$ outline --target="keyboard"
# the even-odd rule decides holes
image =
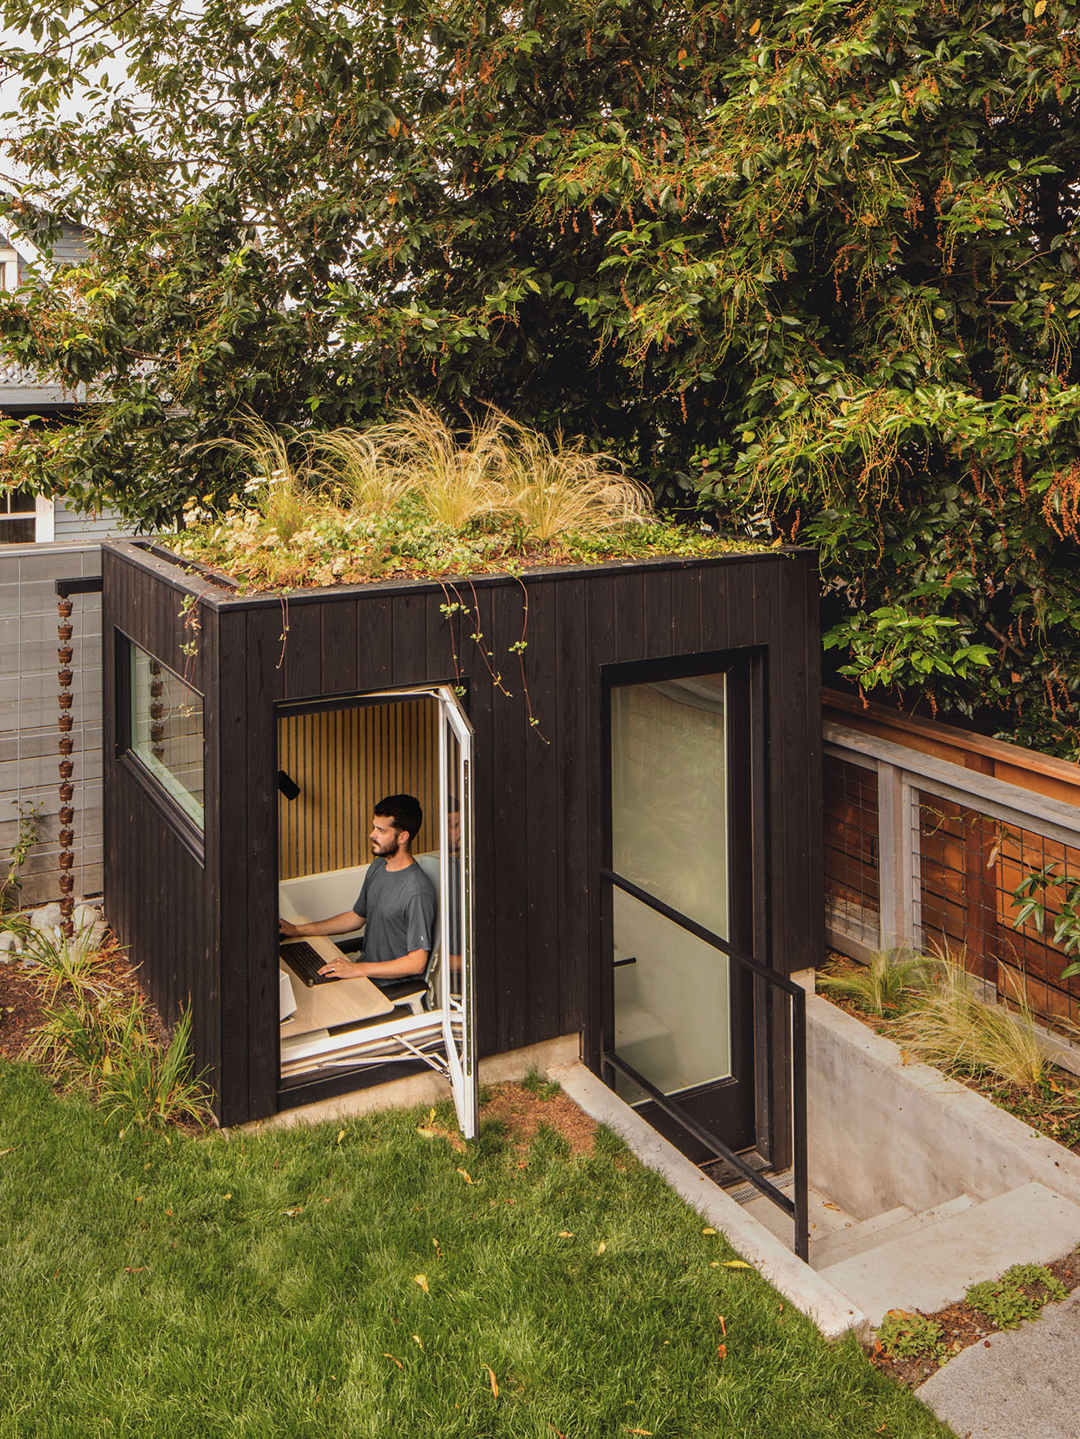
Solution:
[[[280,957],[297,975],[307,987],[329,982],[336,982],[341,976],[320,974],[319,971],[326,961],[310,944],[303,940],[286,942],[280,946]]]

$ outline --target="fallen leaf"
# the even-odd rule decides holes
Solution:
[[[839,1206],[834,1203],[826,1200],[823,1204],[824,1208],[832,1210],[836,1212],[842,1212]]]
[[[432,1139],[437,1138],[444,1139],[456,1153],[466,1153],[468,1148],[458,1132],[431,1126],[419,1126],[417,1132],[423,1137]]]
[[[472,1185],[474,1182],[471,1177],[465,1169],[458,1166],[457,1171],[465,1180],[467,1184]]]
[[[399,1369],[403,1369],[403,1363],[392,1354],[384,1351],[383,1356],[391,1359],[396,1364]]]
[[[424,1346],[418,1334],[413,1334],[411,1337],[417,1344],[422,1350]]]
[[[637,1435],[651,1436],[653,1432],[638,1428],[633,1428],[626,1430],[626,1432]]]
[[[102,1063],[102,1069],[101,1071],[104,1076],[111,1076],[114,1072],[110,1057],[106,1054]]]
[[[599,1255],[604,1253],[606,1249],[606,1242],[601,1241],[599,1245],[597,1250],[597,1254]]]
[[[346,1131],[343,1129],[337,1133],[336,1142],[339,1146],[340,1145],[345,1135]]]
[[[418,1274],[414,1276],[414,1282],[426,1293],[430,1293],[427,1277],[425,1274]]]
[[[558,1237],[565,1238],[573,1237],[573,1232],[564,1230],[558,1232]]]
[[[442,1256],[442,1251],[438,1240],[433,1237],[432,1242],[436,1252],[436,1257],[441,1260]]]
[[[718,1315],[719,1322],[721,1327],[722,1334],[726,1339],[726,1326],[725,1317],[722,1315]]]
[[[565,1434],[557,1429],[550,1421],[544,1421],[557,1437],[557,1439],[566,1439]]]
[[[720,1358],[726,1357],[727,1351],[726,1344],[722,1343],[718,1345],[718,1354]]]
[[[0,1156],[8,1155],[15,1152],[16,1147],[12,1147],[0,1151]]]
[[[124,1266],[124,1272],[130,1274],[134,1273],[147,1272],[150,1267],[148,1266],[136,1266],[138,1267]]]
[[[714,1227],[709,1226],[702,1228],[702,1235],[714,1235],[718,1232]]]
[[[499,1390],[497,1379],[495,1374],[490,1366],[485,1365],[490,1381],[493,1396],[496,1400],[498,1398]]]
[[[429,1124],[433,1124],[436,1116],[436,1112],[435,1108],[431,1108],[429,1112]]]
[[[1035,18],[1039,18],[1045,11],[1047,7],[1047,0],[1038,0],[1034,7],[1034,14]]]
[[[738,1259],[728,1261],[723,1261],[723,1267],[743,1269],[750,1269],[753,1267],[748,1263]]]
[[[233,1194],[229,1193],[225,1193],[223,1197],[225,1201],[231,1200]]]
[[[290,1217],[295,1217],[302,1213],[304,1205],[298,1205],[283,1211],[285,1216]]]

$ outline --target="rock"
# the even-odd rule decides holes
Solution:
[[[37,930],[58,930],[62,924],[62,914],[59,903],[53,902],[32,910],[29,915],[31,927]]]
[[[85,939],[89,949],[96,950],[103,945],[108,934],[108,926],[100,919],[93,923],[84,931],[80,931],[80,939]]]
[[[73,921],[75,933],[80,933],[85,929],[101,922],[101,912],[95,905],[84,902],[75,906],[73,913]]]
[[[19,950],[18,937],[11,931],[0,932],[0,955],[4,962],[10,962],[14,955]]]

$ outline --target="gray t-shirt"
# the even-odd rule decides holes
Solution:
[[[372,859],[359,895],[353,907],[355,914],[365,918],[363,958],[365,962],[381,963],[397,959],[418,948],[430,952],[434,942],[434,926],[436,899],[434,888],[420,865],[414,862],[402,870],[387,871],[385,857]]]

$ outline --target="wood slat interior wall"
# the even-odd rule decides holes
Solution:
[[[291,801],[278,794],[280,877],[284,879],[366,863],[370,857],[368,839],[374,805],[387,794],[411,793],[420,800],[425,820],[415,848],[419,852],[438,847],[438,709],[435,700],[420,699],[301,715],[287,715],[278,720],[279,766],[300,786],[301,794]]]

